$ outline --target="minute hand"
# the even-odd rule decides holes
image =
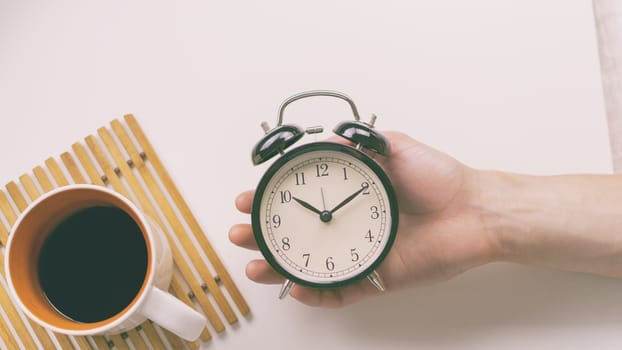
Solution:
[[[352,194],[341,202],[335,207],[331,210],[330,211],[331,215],[333,213],[351,201],[356,197],[362,192],[368,188],[368,186],[362,186],[362,188]]]

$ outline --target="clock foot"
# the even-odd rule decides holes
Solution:
[[[285,280],[285,281],[282,286],[279,295],[279,299],[284,299],[288,294],[291,289],[294,285],[294,282],[293,282],[289,280]]]
[[[383,292],[385,291],[385,287],[381,277],[380,276],[376,270],[373,270],[367,277],[368,279],[374,287],[376,287],[379,291]]]

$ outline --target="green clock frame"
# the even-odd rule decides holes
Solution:
[[[384,259],[392,247],[396,236],[399,222],[399,209],[396,194],[388,177],[382,168],[371,158],[364,153],[348,145],[330,142],[315,142],[300,146],[286,153],[274,162],[262,177],[258,185],[253,199],[251,212],[253,233],[259,248],[265,258],[273,269],[290,281],[309,287],[325,289],[337,288],[352,284],[366,277],[375,270]],[[378,177],[387,194],[391,219],[391,225],[387,243],[376,260],[362,272],[351,278],[341,281],[330,283],[317,283],[308,281],[293,275],[280,266],[271,252],[263,236],[261,228],[261,216],[259,212],[260,204],[269,181],[284,164],[299,156],[314,151],[330,151],[349,155],[361,161],[373,171]]]

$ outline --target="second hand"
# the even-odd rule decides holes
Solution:
[[[325,197],[324,194],[322,186],[320,189],[321,189],[321,194],[323,206],[323,210],[326,211]]]

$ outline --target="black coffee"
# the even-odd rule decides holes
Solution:
[[[130,304],[142,286],[146,275],[148,258],[145,240],[137,223],[125,212],[118,208],[103,206],[97,206],[81,210],[65,219],[52,230],[44,242],[38,261],[39,280],[42,288],[51,304],[60,312],[72,320],[87,323],[102,321],[117,314]]]

